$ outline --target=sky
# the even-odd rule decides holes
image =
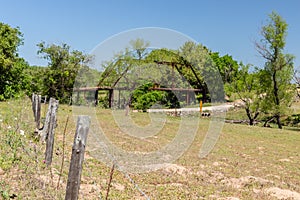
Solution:
[[[10,0],[0,0],[0,21],[14,27],[19,27],[24,39],[24,45],[19,47],[19,55],[25,59],[30,65],[38,65],[43,66],[47,65],[47,61],[39,57],[37,44],[43,41],[47,44],[59,44],[66,43],[73,49],[89,53],[100,43],[119,33],[133,29],[147,27],[156,27],[173,30],[183,34],[204,45],[214,52],[220,52],[220,55],[229,54],[236,60],[245,64],[252,64],[259,67],[263,66],[264,60],[258,53],[253,42],[261,40],[260,32],[261,28],[266,22],[270,13],[274,10],[283,17],[289,25],[285,51],[296,56],[295,67],[300,66],[300,1],[296,0],[285,1],[281,0],[190,0],[183,1],[175,0],[106,0],[54,0],[48,1],[28,0],[24,1]]]

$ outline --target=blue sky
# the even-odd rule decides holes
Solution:
[[[289,23],[286,52],[296,55],[295,65],[300,66],[300,1],[294,0],[285,1],[281,0],[268,1],[264,0],[208,0],[204,1],[154,0],[118,0],[103,1],[97,0],[86,0],[60,1],[56,0],[48,1],[28,0],[24,1],[10,0],[0,0],[0,21],[8,24],[14,27],[19,26],[21,31],[24,35],[24,45],[19,48],[19,53],[32,65],[44,65],[48,64],[42,59],[38,58],[36,44],[42,41],[59,44],[63,42],[68,44],[74,49],[88,53],[100,43],[113,35],[130,29],[146,27],[158,27],[172,29],[185,34],[214,51],[218,51],[222,55],[227,54],[231,55],[237,60],[246,64],[251,63],[262,67],[264,61],[258,54],[254,46],[254,41],[260,39],[259,30],[273,10],[277,12]]]

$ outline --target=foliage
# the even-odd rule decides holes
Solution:
[[[224,101],[225,94],[224,93],[224,88],[221,76],[218,68],[209,54],[210,51],[204,46],[200,44],[197,44],[193,42],[186,42],[179,50],[180,54],[184,60],[185,66],[188,67],[184,69],[189,71],[186,73],[183,69],[183,74],[186,78],[191,84],[194,88],[198,88],[202,89],[202,98],[205,103],[208,99],[214,102],[220,102]]]
[[[147,83],[134,90],[133,92],[131,100],[132,106],[136,109],[145,111],[155,104],[161,102],[164,98],[164,93],[160,91],[150,90],[149,89],[153,87],[153,83]]]
[[[88,67],[90,66],[84,65],[82,66],[81,66],[78,72],[78,74],[81,74],[77,76],[76,77],[74,85],[75,88],[80,87],[94,87],[98,82],[101,75],[101,74],[98,70]]]
[[[263,100],[264,96],[262,93],[261,85],[260,80],[260,71],[257,70],[253,72],[249,72],[249,70],[250,66],[241,64],[236,76],[232,79],[232,83],[226,85],[226,89],[227,93],[235,93],[238,95],[239,99],[243,101],[245,110],[248,118],[249,120],[249,124],[253,126],[254,122],[260,113],[261,112],[262,102],[262,98]]]
[[[184,76],[181,69],[183,64],[181,60],[182,60],[178,52],[179,51],[167,49],[161,48],[163,49],[158,49],[152,50],[149,54],[145,59],[145,61],[147,65],[143,71],[145,71],[148,77],[154,77],[152,78],[151,78],[155,83],[163,87],[167,87],[172,88],[170,87],[182,88],[189,87],[187,77]],[[150,69],[148,71],[146,67]],[[145,78],[147,77],[143,75]]]
[[[11,98],[20,96],[22,90],[28,89],[28,80],[26,76],[25,77],[23,72],[28,66],[24,59],[20,58],[17,52],[19,46],[23,44],[22,34],[18,28],[13,28],[6,24],[0,22],[0,101]]]
[[[148,50],[149,42],[146,42],[142,39],[138,38],[135,40],[131,40],[130,42],[130,46],[126,48],[125,49],[125,50],[120,52],[115,55],[113,59],[102,64],[102,66],[104,70],[101,75],[100,79],[98,83],[99,86],[115,86],[118,84],[120,87],[120,82],[126,82],[124,85],[129,84],[126,77],[128,76],[128,72],[135,67],[139,65],[144,63],[143,59],[147,56],[148,52]],[[129,77],[135,79],[138,77]]]
[[[57,99],[62,103],[67,103],[72,95],[72,91],[76,76],[81,66],[89,62],[91,57],[79,51],[75,50],[71,50],[67,44],[57,45],[56,44],[46,45],[45,42],[42,42],[37,45],[39,47],[38,54],[42,55],[42,58],[48,60],[49,66],[46,71],[44,82],[44,94],[49,97],[53,97]]]
[[[293,97],[294,97],[294,89],[291,83],[292,78],[293,74],[293,64],[294,56],[287,54],[283,52],[286,42],[285,41],[287,33],[287,28],[288,24],[277,13],[273,12],[269,15],[270,19],[269,23],[262,27],[261,33],[262,37],[260,43],[256,43],[257,50],[266,61],[265,64],[263,78],[264,79],[262,87],[266,90],[266,95],[265,102],[263,108],[266,113],[270,114],[270,118],[275,118],[277,122],[278,128],[282,128],[281,120],[280,119],[290,105]]]
[[[165,87],[170,88],[174,87],[179,88],[191,88],[202,89],[202,92],[196,92],[196,97],[208,100],[212,97],[209,92],[214,93],[213,98],[223,101],[224,99],[223,84],[218,69],[210,57],[208,49],[202,45],[191,42],[186,42],[179,50],[159,49],[150,50],[146,48],[146,44],[139,39],[131,42],[131,48],[127,48],[124,52],[120,53],[112,62],[106,64],[104,73],[103,71],[100,81],[98,85],[105,86],[134,88],[138,85],[142,85],[141,80],[146,80],[156,84],[160,87]],[[151,102],[160,98],[154,91],[149,91],[149,96],[144,96],[140,98],[139,105],[143,105],[140,107],[151,107],[151,106]],[[166,103],[167,107],[178,107],[178,98],[171,92],[165,92],[166,96]],[[230,63],[230,57],[224,57],[224,62]],[[148,106],[144,105],[146,102],[150,103]],[[207,87],[207,83],[209,83],[209,88]],[[172,104],[171,99],[175,101]]]
[[[300,69],[296,70],[295,69],[293,76],[293,82],[295,83],[296,89],[296,94],[297,94],[296,98],[300,99],[300,79],[299,72],[298,70]],[[299,65],[298,69],[300,67]]]
[[[45,89],[44,82],[46,74],[47,69],[46,67],[36,66],[29,66],[25,71],[25,73],[30,83],[30,89],[28,89],[28,93],[30,94],[34,93],[39,94],[44,94],[44,92],[43,92]]]
[[[210,53],[210,55],[216,66],[217,66],[221,76],[224,83],[224,84],[229,83],[231,83],[236,76],[238,71],[239,65],[237,61],[233,60],[232,56],[227,55],[221,56],[220,56],[218,52],[212,52],[214,53]]]
[[[144,84],[138,88],[134,90],[131,98],[131,102],[132,106],[136,109],[146,111],[144,110],[150,109],[153,105],[158,104],[163,106],[167,108],[179,108],[180,106],[178,99],[172,91],[163,91],[151,90],[149,89],[154,87],[154,84],[150,82]]]
[[[131,40],[130,43],[131,46],[129,50],[127,50],[127,54],[130,54],[132,58],[134,58],[140,60],[146,57],[148,53],[147,48],[149,47],[150,43],[140,38],[135,39],[137,40]]]
[[[295,127],[300,127],[300,114],[294,114],[290,116],[288,116],[286,120],[284,120],[285,125]]]
[[[208,49],[201,45],[202,44],[197,44],[193,42],[187,42],[180,48],[179,53],[179,55],[184,59],[183,62],[185,62],[185,66],[181,70],[182,73],[194,88],[202,88],[207,91],[207,87],[204,81],[203,72],[205,69],[204,65],[206,61],[207,57]],[[195,70],[195,75],[192,70],[189,69],[189,66],[192,66]]]

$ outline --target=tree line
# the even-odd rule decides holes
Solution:
[[[178,69],[184,78],[195,88],[201,88],[206,92],[198,93],[197,98],[211,99],[207,84],[209,78],[215,77],[205,77],[205,62],[210,61],[219,73],[224,85],[225,94],[230,97],[241,99],[244,103],[244,108],[251,126],[259,116],[264,114],[266,123],[275,120],[279,128],[282,128],[281,117],[286,114],[293,100],[296,87],[299,81],[292,85],[292,79],[299,80],[294,74],[294,56],[285,53],[286,38],[288,25],[282,17],[275,12],[271,12],[265,25],[261,27],[261,38],[254,45],[259,53],[265,61],[264,66],[254,66],[234,60],[232,56],[228,55],[221,56],[218,52],[213,52],[203,45],[187,41],[179,50],[159,49],[149,51],[147,48],[149,44],[141,39],[136,40],[131,42],[131,50],[126,49],[122,54],[122,63],[119,58],[113,62],[104,63],[105,70],[101,73],[88,67],[88,64],[94,57],[77,50],[72,50],[68,44],[47,44],[43,42],[37,44],[38,48],[37,54],[43,59],[48,61],[48,67],[31,66],[22,58],[18,54],[18,47],[23,44],[23,35],[18,27],[14,28],[7,24],[0,22],[0,101],[25,95],[29,95],[34,92],[58,99],[62,103],[69,103],[71,98],[76,77],[79,71],[83,70],[87,76],[76,81],[82,86],[91,77],[98,80],[98,84],[108,85],[115,81],[125,70],[129,71],[130,67],[142,62],[151,63],[160,60],[179,63]],[[133,92],[131,105],[143,109],[151,106],[157,101],[165,101],[165,104],[171,103],[176,99],[172,94],[148,90],[154,83],[148,82]],[[191,66],[196,62],[204,64],[194,72],[186,66]],[[163,77],[167,82],[170,77]],[[120,58],[120,54],[115,57]]]

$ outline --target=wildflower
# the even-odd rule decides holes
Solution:
[[[8,129],[11,129],[12,127],[10,125],[6,128]]]
[[[25,132],[23,131],[25,130],[20,130],[20,135],[22,135],[23,136]]]

